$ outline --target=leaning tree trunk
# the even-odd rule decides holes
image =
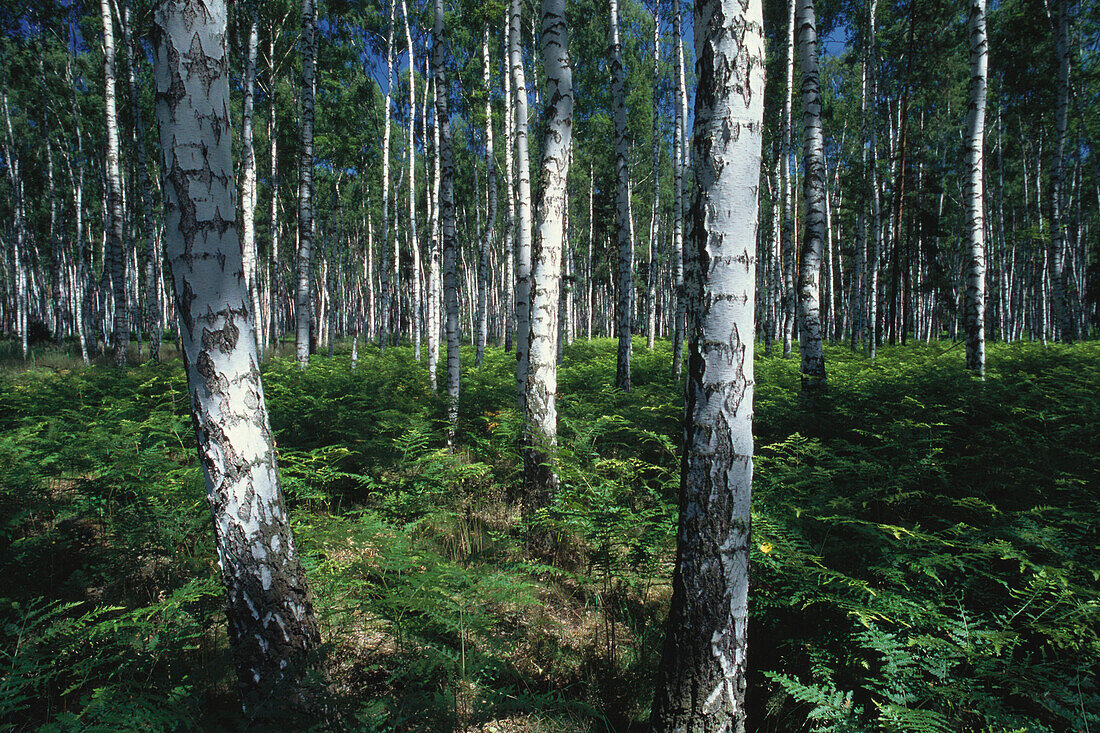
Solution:
[[[813,0],[797,0],[798,8],[797,24],[802,78],[802,99],[804,138],[803,154],[805,214],[804,235],[800,258],[798,292],[799,337],[801,358],[802,392],[807,395],[824,388],[826,380],[821,313],[821,271],[825,226],[825,195],[826,175],[822,126],[816,22]]]
[[[673,376],[678,379],[682,372],[682,358],[686,313],[686,295],[684,291],[683,244],[685,204],[684,199],[684,176],[686,164],[686,151],[685,129],[687,117],[687,97],[683,45],[683,20],[680,0],[674,0],[675,48],[676,65],[675,76],[675,123],[673,152],[674,168],[674,202],[672,274],[674,296],[673,333]]]
[[[439,210],[442,235],[442,250],[447,348],[446,358],[447,370],[447,392],[448,446],[453,449],[455,434],[457,429],[460,367],[459,355],[460,337],[457,260],[457,244],[455,226],[454,180],[455,175],[448,104],[444,46],[445,34],[443,0],[435,0],[434,11],[432,65],[435,82],[435,98],[437,125],[439,130],[440,180]]]
[[[1064,263],[1066,244],[1065,167],[1068,112],[1070,88],[1070,53],[1068,37],[1068,0],[1050,0],[1057,68],[1055,122],[1055,149],[1051,169],[1051,251],[1049,272],[1053,294],[1054,320],[1060,332],[1060,340],[1071,344],[1076,338],[1076,327],[1067,299],[1067,287]]]
[[[987,77],[986,0],[971,0],[969,10],[970,90],[969,107],[966,123],[965,177],[965,204],[968,241],[968,258],[966,276],[965,324],[967,337],[966,352],[966,367],[983,377],[985,370],[985,290],[984,193],[983,152]]]
[[[618,352],[617,356],[616,387],[629,392],[631,377],[633,294],[633,241],[631,231],[627,128],[624,86],[624,73],[619,32],[619,17],[618,0],[609,0],[610,16],[609,49],[613,114],[615,131],[615,166],[617,185],[616,214],[616,224],[618,251],[618,284],[617,317]]]
[[[746,729],[748,586],[753,439],[752,430],[755,268],[757,205],[763,125],[764,49],[761,1],[707,0],[696,4],[695,20],[698,91],[696,95],[694,159],[696,182],[692,211],[691,251],[688,291],[692,300],[677,556],[667,634],[659,670],[651,723],[653,732],[744,733]]]
[[[489,259],[492,239],[496,224],[497,208],[497,187],[493,138],[491,96],[491,77],[488,24],[484,22],[482,46],[483,80],[485,91],[484,111],[486,119],[485,124],[486,146],[486,173],[488,180],[488,213],[480,243],[478,261],[478,289],[476,343],[476,364],[480,366],[485,350],[488,326]]]
[[[257,277],[257,249],[255,233],[256,186],[256,161],[253,140],[253,125],[254,93],[258,36],[258,25],[253,5],[246,58],[246,65],[243,86],[241,151],[242,149],[241,202],[242,252],[245,282],[249,292],[256,328],[257,351],[262,357],[264,343],[260,304],[259,284]]]
[[[517,337],[516,351],[517,363],[517,387],[520,412],[524,411],[529,358],[531,250],[532,227],[530,169],[528,146],[527,93],[523,63],[521,29],[523,0],[511,0],[509,32],[509,56],[513,90],[515,148],[509,153],[515,156],[518,218],[516,232],[515,302]]]
[[[104,96],[107,146],[106,151],[107,219],[105,223],[112,289],[115,305],[113,325],[114,339],[114,364],[120,367],[126,364],[129,341],[128,300],[126,281],[126,270],[123,237],[123,221],[119,131],[116,98],[115,51],[112,14],[110,0],[101,0],[100,4],[104,38]]]
[[[302,75],[300,91],[301,111],[298,205],[298,229],[296,307],[296,350],[298,365],[303,369],[308,366],[310,354],[312,255],[314,234],[313,217],[313,182],[314,164],[313,151],[316,12],[316,0],[301,0],[302,24],[301,54],[302,64]]]
[[[160,127],[168,254],[173,274],[193,419],[213,517],[219,564],[226,592],[229,633],[248,716],[280,715],[303,700],[298,685],[319,642],[312,600],[293,540],[278,477],[273,436],[270,429],[260,377],[249,297],[244,282],[235,213],[230,128],[225,3],[221,0],[163,0],[158,3],[154,24],[157,117]],[[198,47],[204,64],[192,63]]]
[[[525,509],[529,512],[545,504],[556,490],[558,481],[554,461],[557,427],[556,395],[557,385],[557,350],[561,265],[564,245],[568,174],[572,133],[573,103],[572,73],[569,55],[565,0],[542,0],[541,48],[546,80],[546,109],[538,209],[538,227],[532,254],[532,270],[529,373],[526,383],[524,482]]]

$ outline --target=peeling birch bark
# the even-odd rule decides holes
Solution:
[[[160,129],[168,256],[174,281],[193,420],[213,518],[219,567],[226,591],[227,613],[238,678],[247,712],[254,717],[301,702],[298,685],[319,642],[311,597],[292,536],[281,490],[258,364],[252,313],[243,273],[237,226],[229,112],[228,57],[226,49],[226,7],[223,0],[160,0],[154,19],[156,111]]]

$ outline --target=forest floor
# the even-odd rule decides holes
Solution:
[[[885,348],[873,363],[840,347],[828,348],[829,395],[809,413],[798,397],[798,361],[758,354],[750,641],[750,731],[808,731],[1100,731],[1100,342],[1065,346],[992,345],[985,382],[964,371],[962,348],[948,343]],[[553,557],[536,561],[523,551],[527,525],[516,510],[521,471],[512,355],[491,348],[480,368],[464,347],[458,451],[442,451],[443,407],[409,348],[362,348],[355,371],[344,348],[300,371],[291,359],[269,359],[263,381],[295,531],[322,626],[333,718],[317,729],[514,733],[642,730],[653,691],[674,552],[681,388],[669,375],[670,345],[635,342],[632,392],[614,390],[615,341],[579,341],[567,348],[559,377],[562,491],[549,508],[528,521],[555,538]],[[236,699],[209,520],[179,361],[119,370],[79,367],[68,354],[46,351],[30,367],[8,358],[0,367],[0,730],[246,730]]]

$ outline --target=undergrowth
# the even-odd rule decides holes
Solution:
[[[937,345],[884,349],[874,364],[839,348],[829,350],[829,394],[809,415],[798,399],[797,361],[758,355],[749,692],[752,731],[969,731],[1045,733],[1100,730],[1100,569],[1100,405],[1100,344],[991,346],[985,382],[965,373],[960,352]],[[303,373],[291,359],[266,363],[264,381],[286,494],[320,617],[332,699],[324,729],[384,731],[622,731],[642,729],[653,691],[674,552],[681,389],[669,376],[670,347],[635,345],[632,392],[614,390],[615,342],[599,339],[567,347],[559,378],[561,491],[548,508],[523,521],[518,512],[520,473],[513,355],[491,348],[479,369],[465,348],[458,450],[443,450],[444,409],[408,348],[362,349],[354,372],[346,355],[314,357]],[[185,381],[178,362],[125,370],[74,367],[47,355],[28,371],[0,369],[0,638],[0,728],[15,730],[218,730],[250,727],[237,705],[203,483],[196,461]],[[554,558],[533,561],[524,551],[525,521],[554,537]]]

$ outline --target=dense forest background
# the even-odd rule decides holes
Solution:
[[[154,4],[143,0],[8,1],[0,10],[0,577],[0,726],[14,730],[101,730],[642,731],[651,723],[677,555],[695,302],[686,293],[703,277],[688,242],[705,224],[687,204],[699,176],[693,8],[676,2],[566,3],[572,76],[571,143],[557,150],[560,69],[545,69],[539,8],[527,3],[234,2],[228,11],[228,68],[233,174],[226,187],[240,241],[241,275],[278,474],[317,643],[293,694],[308,712],[244,693],[225,552],[204,446],[185,304],[207,297],[179,291],[167,170],[154,62],[161,37]],[[1100,173],[1095,142],[1100,134],[1100,6],[1067,0],[1004,0],[988,8],[983,200],[974,198],[970,113],[975,109],[973,9],[933,0],[818,3],[763,4],[766,71],[756,233],[752,517],[747,716],[749,731],[974,731],[1036,733],[1100,730],[1100,524],[1100,347]],[[560,270],[542,287],[542,197],[557,185],[544,162],[567,156]],[[550,383],[548,448],[535,440],[531,387]],[[822,56],[811,63],[804,34],[815,22]],[[975,268],[973,201],[978,200],[982,268]],[[820,79],[820,115],[805,95],[807,78]],[[808,329],[802,308],[817,299],[820,330]],[[821,130],[821,169],[812,154],[812,128]],[[541,335],[558,357],[534,354]]]

